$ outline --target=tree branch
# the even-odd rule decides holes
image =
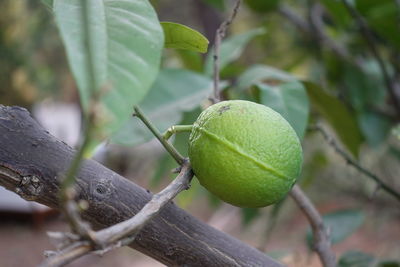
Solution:
[[[304,193],[298,185],[295,185],[290,193],[295,202],[303,212],[307,218],[311,226],[313,234],[313,248],[317,253],[324,267],[336,267],[335,253],[331,250],[329,235],[327,230],[323,223],[322,217],[312,203]]]
[[[107,252],[113,249],[132,243],[136,237],[138,232],[152,219],[158,215],[163,207],[167,204],[180,192],[189,188],[190,186],[190,180],[194,177],[188,160],[183,165],[180,173],[176,179],[162,191],[157,194],[153,195],[152,199],[134,216],[127,220],[104,229],[97,232],[92,232],[90,240],[95,242],[86,242],[78,240],[69,244],[67,248],[62,250],[50,257],[39,266],[43,267],[50,267],[61,266],[100,248],[103,251]]]
[[[32,119],[27,111],[21,108],[0,106],[0,185],[19,194],[22,198],[35,201],[54,208],[61,208],[58,196],[60,188],[59,178],[67,171],[73,158],[75,151],[62,142],[56,139],[48,133]],[[192,266],[283,266],[259,251],[201,222],[170,202],[137,235],[135,239],[129,246],[169,266],[185,265]],[[128,219],[135,215],[153,196],[145,190],[92,160],[84,160],[78,172],[75,187],[78,201],[82,200],[87,202],[88,209],[83,210],[81,214],[84,219],[91,223],[94,229],[102,229]]]
[[[359,171],[368,177],[376,182],[378,186],[398,200],[400,201],[400,193],[398,192],[389,185],[387,184],[379,177],[363,167],[356,161],[353,159],[342,149],[339,146],[332,137],[330,137],[326,131],[319,125],[315,125],[314,127],[310,127],[311,130],[316,130],[320,132],[329,145],[331,145],[334,149],[346,162],[348,164],[352,166]]]
[[[214,88],[213,92],[213,96],[211,99],[213,103],[214,104],[220,101],[219,87],[220,77],[219,54],[220,56],[220,46],[223,38],[225,37],[227,29],[229,26],[233,21],[236,16],[241,3],[241,0],[236,0],[235,5],[232,12],[230,16],[227,20],[223,21],[217,30],[215,36],[214,48],[214,52],[213,56],[214,64],[213,75],[214,73],[213,80]]]

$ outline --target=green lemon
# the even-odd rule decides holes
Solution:
[[[194,124],[189,139],[189,156],[195,175],[204,187],[224,201],[240,207],[263,207],[277,202],[283,198],[293,186],[301,171],[302,161],[302,148],[296,133],[286,120],[278,113],[263,105],[243,100],[233,100],[231,101],[224,101],[211,106],[202,112]]]

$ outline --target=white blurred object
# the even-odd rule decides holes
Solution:
[[[47,130],[54,136],[59,139],[63,141],[72,147],[74,147],[78,144],[80,136],[81,122],[81,115],[79,107],[75,104],[67,103],[57,102],[50,100],[46,100],[35,105],[33,109],[33,115],[43,127]]]
[[[31,213],[43,211],[49,209],[48,207],[35,202],[33,202],[27,201],[21,198],[20,196],[13,192],[9,191],[2,187],[0,187],[0,211],[7,212],[12,212]]]

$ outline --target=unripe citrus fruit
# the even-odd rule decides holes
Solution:
[[[233,100],[231,101],[224,101],[211,106],[202,112],[194,124],[189,139],[189,156],[195,175],[204,187],[224,201],[240,207],[263,207],[277,202],[285,196],[294,184],[301,171],[302,159],[302,148],[296,133],[286,120],[278,113],[263,105],[241,100]]]

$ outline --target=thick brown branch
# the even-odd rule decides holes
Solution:
[[[62,142],[57,140],[43,129],[32,119],[27,111],[21,108],[0,106],[0,185],[17,193],[27,200],[33,200],[51,207],[59,208],[59,178],[67,170],[74,155],[75,151]],[[279,263],[253,248],[201,222],[172,203],[168,203],[160,214],[142,229],[130,246],[169,266],[187,265],[192,266],[281,266]],[[153,197],[150,193],[94,161],[90,160],[84,160],[78,174],[75,189],[77,193],[77,200],[86,200],[90,208],[82,212],[83,218],[90,222],[98,230],[128,219],[135,215]]]
[[[189,188],[190,186],[190,182],[194,175],[187,160],[182,167],[180,173],[176,179],[172,182],[163,190],[152,197],[152,198],[136,215],[129,219],[104,229],[97,232],[90,232],[90,237],[80,234],[80,238],[84,238],[88,239],[85,243],[78,239],[70,244],[67,248],[60,251],[41,264],[41,267],[50,267],[62,266],[78,258],[98,249],[99,245],[101,248],[101,252],[107,251],[130,244],[136,237],[138,232],[152,219],[158,215],[163,207],[167,204],[180,192]]]

